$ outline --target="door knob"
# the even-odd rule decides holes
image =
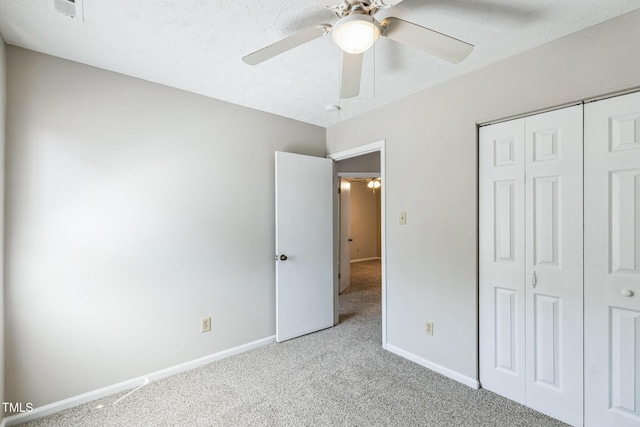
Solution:
[[[537,284],[537,277],[535,271],[535,269],[532,274],[532,279],[531,283],[533,288],[535,288]]]
[[[634,296],[634,292],[630,289],[625,289],[621,291],[622,295],[626,297],[630,297]]]
[[[289,258],[285,255],[283,254],[281,256],[280,254],[280,259],[281,261],[285,261]]]

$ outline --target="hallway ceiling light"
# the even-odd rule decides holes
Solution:
[[[375,191],[375,189],[377,189],[381,187],[381,182],[380,178],[375,178],[368,181],[367,186],[367,187]]]

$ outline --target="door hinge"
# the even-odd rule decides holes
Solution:
[[[338,194],[341,194],[341,187],[338,187]]]
[[[341,274],[339,272],[338,276],[339,280],[341,278]]]

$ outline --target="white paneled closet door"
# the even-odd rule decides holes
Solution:
[[[581,426],[583,413],[583,338],[582,191],[582,128],[582,107],[578,106],[480,128],[480,380],[483,387],[568,423]]]
[[[582,425],[583,420],[583,106],[576,106],[525,118],[526,145],[526,219],[526,271],[525,275],[526,303],[526,405],[572,425]]]
[[[585,420],[587,426],[614,426],[627,427],[640,425],[640,92],[585,105],[585,365]]]
[[[525,286],[524,282],[525,270],[524,216],[525,210],[525,145],[524,118],[480,128],[479,210],[480,220],[480,379],[483,387],[520,403],[525,404]]]

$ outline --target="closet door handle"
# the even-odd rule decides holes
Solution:
[[[535,269],[532,273],[532,277],[531,284],[533,288],[535,288],[537,284],[537,277],[535,271]]]

